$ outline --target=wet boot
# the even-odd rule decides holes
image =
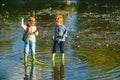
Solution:
[[[64,66],[64,53],[61,53],[61,62]]]
[[[35,64],[36,60],[35,54],[33,54],[32,57],[32,63]]]
[[[28,60],[28,59],[27,56],[28,58],[27,54],[24,54],[24,62],[27,62]]]
[[[52,53],[52,61],[56,60],[55,59],[55,53]]]
[[[52,66],[54,69],[55,65],[55,60],[52,60]]]
[[[52,66],[55,67],[55,53],[52,53]]]
[[[24,54],[24,65],[27,66],[28,59],[28,55],[26,54]]]
[[[35,61],[36,59],[35,54],[32,55],[32,60]]]
[[[32,60],[34,60],[35,62],[36,58],[34,53],[32,56]]]

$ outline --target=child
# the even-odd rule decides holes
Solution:
[[[22,27],[25,31],[23,38],[25,44],[24,45],[24,61],[26,64],[28,55],[29,52],[29,48],[31,50],[32,58],[33,62],[34,61],[36,60],[35,55],[36,39],[37,34],[38,36],[38,30],[36,26],[35,25],[35,18],[33,17],[28,17],[27,24],[28,25],[24,25],[24,18],[21,19],[21,25]]]
[[[64,49],[65,37],[67,37],[67,32],[66,28],[63,24],[63,16],[61,15],[57,15],[55,19],[56,24],[54,29],[54,33],[52,35],[52,40],[54,40],[54,44],[52,54],[52,60],[53,62],[55,58],[55,54],[57,50],[58,46],[60,46],[60,50],[62,57],[61,59],[64,64]]]

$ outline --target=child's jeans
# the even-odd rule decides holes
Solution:
[[[53,53],[57,53],[56,52],[59,44],[60,48],[60,52],[63,53],[64,53],[64,45],[65,41],[54,41],[53,52]]]
[[[36,54],[35,53],[35,51],[36,43],[31,41],[27,41],[26,43],[25,41],[24,50],[24,54],[28,54],[29,52],[30,49],[32,55]]]

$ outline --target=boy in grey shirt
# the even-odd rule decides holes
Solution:
[[[53,49],[52,54],[52,62],[54,62],[55,58],[55,54],[57,50],[58,46],[60,46],[60,51],[62,56],[61,60],[64,65],[64,47],[65,39],[67,36],[67,32],[66,28],[63,24],[63,16],[61,15],[57,15],[56,19],[55,20],[56,24],[54,30],[54,34],[53,32],[52,38],[54,41]]]

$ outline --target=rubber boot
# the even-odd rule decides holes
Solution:
[[[56,60],[55,59],[55,53],[52,53],[52,61]]]
[[[61,62],[64,66],[64,53],[61,53]]]
[[[24,66],[27,67],[28,63],[27,64],[28,60],[28,55],[26,54],[24,54]]]
[[[52,60],[52,66],[54,69],[55,65],[55,60]]]
[[[24,54],[24,62],[27,63],[28,61],[28,55],[26,54]]]
[[[32,55],[32,60],[36,60],[35,54]]]
[[[52,53],[52,67],[55,67],[55,53]]]
[[[34,53],[32,56],[32,63],[35,64],[36,62],[36,58]]]

